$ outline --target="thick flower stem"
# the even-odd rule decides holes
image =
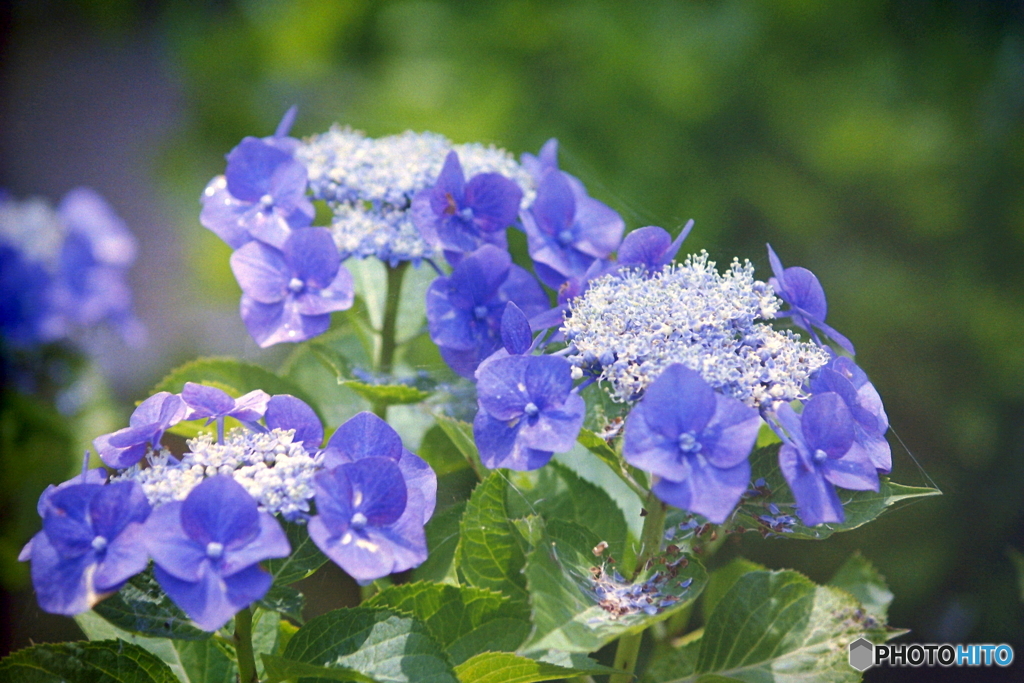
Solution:
[[[401,288],[404,275],[409,265],[409,261],[404,261],[393,267],[387,268],[387,286],[384,315],[382,323],[380,353],[377,364],[377,372],[382,375],[389,375],[393,371],[394,359],[397,346],[397,320],[399,308]],[[383,419],[387,418],[387,404],[377,403],[373,407],[373,412]]]
[[[667,508],[653,493],[649,493],[644,507],[646,514],[640,540],[641,544],[637,559],[633,578],[645,569],[648,562],[659,552],[664,533]],[[642,632],[624,635],[619,639],[614,663],[614,667],[627,673],[614,674],[609,677],[609,683],[628,683],[632,680],[643,636]]]
[[[235,625],[234,642],[239,673],[239,683],[258,683],[257,673],[252,642],[252,613],[251,608],[247,607],[236,613],[234,621]]]

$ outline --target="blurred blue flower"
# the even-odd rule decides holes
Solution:
[[[427,559],[427,546],[423,527],[425,500],[418,490],[408,486],[399,465],[390,457],[366,456],[316,474],[316,503],[318,514],[309,520],[308,529],[310,537],[323,552],[357,581],[364,583],[417,566]]]
[[[489,468],[505,467],[517,470],[532,470],[546,465],[555,452],[567,452],[574,446],[585,415],[585,402],[572,390],[571,363],[557,356],[511,356],[494,360],[481,366],[477,379],[479,409],[473,424],[475,441],[479,450],[482,463]]]
[[[487,242],[506,249],[505,229],[515,221],[523,195],[522,191],[515,182],[498,173],[479,173],[466,182],[458,154],[454,150],[449,152],[434,187],[420,191],[414,198],[411,207],[414,223],[428,243],[443,250],[449,262],[456,265],[465,253],[472,252]]]
[[[808,331],[816,342],[821,343],[814,328],[818,329],[851,354],[855,353],[852,343],[844,336],[824,322],[827,312],[827,303],[823,289],[817,277],[810,271],[801,267],[784,268],[770,244],[767,246],[774,277],[768,281],[779,297],[790,306],[789,310],[778,314],[779,318],[789,316],[797,326]]]
[[[143,540],[143,525],[150,513],[151,508],[140,486],[130,482],[106,484],[73,484],[44,492],[45,504],[41,499],[40,506],[44,511],[43,528],[26,547],[31,560],[31,574],[40,607],[47,612],[72,615],[85,611],[120,588],[126,580],[146,568],[148,557]]]
[[[280,250],[258,241],[247,242],[232,254],[230,261],[232,269],[242,289],[241,315],[251,336],[263,348],[282,342],[299,342],[325,332],[330,324],[330,312],[348,309],[354,301],[352,277],[340,263],[340,257],[329,231],[324,228],[304,228],[291,233]]]
[[[836,356],[812,376],[810,386],[812,393],[834,392],[843,399],[853,419],[855,441],[866,453],[879,473],[890,473],[892,466],[891,449],[885,437],[888,427],[888,420],[879,394],[869,380],[865,372],[849,358]]]
[[[781,405],[776,412],[780,434],[784,442],[779,451],[780,468],[795,497],[798,514],[805,525],[812,526],[823,523],[841,523],[844,519],[843,507],[833,486],[854,490],[879,490],[878,474],[867,453],[856,443],[853,419],[843,399],[833,391],[814,395],[799,416],[788,403]]]
[[[713,523],[723,523],[746,491],[750,475],[748,457],[755,443],[760,424],[758,411],[733,398],[717,393],[697,372],[673,363],[647,389],[643,397],[630,413],[624,427],[623,458],[632,465],[661,477],[652,490],[662,501],[705,517]]]
[[[485,245],[461,260],[450,276],[437,278],[427,291],[426,312],[431,340],[440,347],[441,355],[454,371],[465,377],[471,377],[479,364],[501,346],[501,319],[507,302],[512,301],[529,317],[543,312],[549,308],[548,299],[541,287],[527,271],[513,264],[509,253],[492,245]]]
[[[263,560],[288,556],[292,549],[279,523],[269,513],[258,511],[256,501],[231,477],[222,475],[208,478],[193,489],[183,501],[169,502],[155,509],[145,525],[145,546],[155,563],[154,576],[168,596],[202,629],[214,632],[233,617],[235,613],[262,597],[272,584],[272,577],[257,565]]]
[[[96,438],[93,442],[97,452],[107,466],[119,469],[130,467],[140,460],[149,447],[158,448],[161,438],[166,430],[188,417],[189,408],[179,395],[163,391],[148,398],[137,407],[129,419],[129,427]]]

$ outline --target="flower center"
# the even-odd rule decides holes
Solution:
[[[679,435],[678,440],[678,444],[681,451],[685,453],[699,453],[702,449],[702,445],[697,439],[696,434],[692,431],[688,431]]]
[[[356,512],[352,517],[350,521],[350,527],[358,531],[362,529],[366,526],[367,522],[367,518],[364,514],[360,512]]]
[[[479,320],[484,320],[487,316],[489,311],[487,306],[481,304],[476,306],[473,310],[475,318]]]
[[[524,414],[530,417],[536,416],[539,412],[539,407],[532,401],[527,403],[524,407]]]
[[[108,546],[108,541],[105,537],[101,535],[96,535],[92,540],[91,547],[97,552],[102,552]]]
[[[824,450],[820,449],[816,449],[813,454],[813,458],[816,463],[822,463],[828,458],[828,454]]]
[[[206,548],[206,556],[210,559],[219,559],[223,556],[224,548],[223,544],[216,542],[209,542]]]
[[[472,207],[465,207],[458,212],[459,217],[463,220],[467,222],[473,221],[474,217],[474,213]]]
[[[267,209],[271,208],[274,204],[274,199],[271,194],[267,193],[260,198],[259,203],[263,209]]]
[[[288,289],[294,293],[299,293],[304,289],[305,285],[303,281],[296,277],[292,277],[288,284]]]
[[[562,230],[558,232],[557,237],[558,242],[563,246],[567,246],[573,242],[573,234],[571,230],[567,228]]]

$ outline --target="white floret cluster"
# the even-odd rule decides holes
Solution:
[[[591,372],[610,385],[611,396],[621,402],[635,401],[669,364],[680,363],[700,373],[711,386],[758,409],[800,398],[810,374],[830,360],[826,350],[802,340],[790,330],[777,331],[764,321],[774,318],[781,304],[768,284],[754,279],[752,263],[734,260],[728,270],[720,274],[706,252],[690,256],[681,264],[672,264],[651,276],[642,271],[626,271],[596,279],[584,295],[572,301],[562,330],[576,350],[567,357],[574,364],[576,377]]]
[[[521,207],[526,209],[532,203],[535,193],[532,177],[506,150],[477,143],[455,144],[440,134],[408,132],[375,139],[346,127],[333,126],[328,132],[306,139],[294,155],[306,166],[313,198],[326,201],[334,213],[332,229],[343,256],[365,257],[372,255],[389,262],[404,260],[418,261],[433,256],[433,249],[421,236],[413,224],[409,212],[413,196],[421,190],[433,186],[449,152],[454,149],[458,154],[467,181],[478,173],[497,172],[515,181],[525,191]]]
[[[274,515],[280,514],[290,521],[299,521],[309,510],[309,501],[315,494],[313,476],[320,467],[317,461],[300,443],[293,440],[294,430],[276,429],[261,433],[239,428],[229,432],[222,444],[218,444],[210,434],[202,434],[188,441],[189,450],[178,460],[166,450],[149,454],[147,467],[134,466],[113,479],[118,480],[130,479],[139,482],[153,507],[175,500],[183,500],[191,490],[206,478],[220,474],[230,475],[243,486],[257,502],[260,509]]]

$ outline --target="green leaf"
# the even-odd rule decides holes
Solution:
[[[595,664],[591,667],[581,668],[568,668],[506,652],[486,652],[477,655],[455,667],[455,672],[461,683],[532,683],[560,679],[566,679],[581,675],[613,673],[617,670]]]
[[[433,515],[425,527],[428,551],[427,560],[413,571],[413,579],[440,582],[454,582],[454,559],[459,540],[459,528],[461,519],[466,507],[466,502],[464,501]]]
[[[287,616],[299,624],[303,623],[302,613],[305,603],[305,597],[299,590],[293,587],[284,585],[273,585],[265,595],[257,603],[260,608]]]
[[[827,584],[846,591],[859,601],[866,612],[875,618],[883,622],[887,621],[887,610],[894,597],[893,593],[889,589],[884,578],[871,563],[857,551],[841,567]]]
[[[623,513],[608,494],[604,490],[580,477],[566,467],[554,461],[547,466],[530,472],[508,472],[509,484],[506,491],[506,505],[509,517],[514,519],[536,513],[547,520],[562,520],[575,522],[592,530],[600,539],[608,544],[606,556],[614,557],[617,562],[629,566],[633,563],[633,548],[629,542],[627,525]]]
[[[277,683],[287,680],[294,680],[300,678],[311,678],[361,683],[378,683],[376,679],[350,668],[339,666],[320,666],[294,661],[273,655],[263,654],[261,657],[267,678],[266,683]]]
[[[237,678],[237,668],[232,658],[211,638],[199,641],[177,640],[144,637],[119,629],[91,610],[74,616],[75,621],[89,640],[95,641],[119,639],[142,647],[160,658],[175,674],[182,683],[234,683]]]
[[[203,640],[209,638],[211,634],[195,627],[185,613],[167,597],[149,570],[131,578],[119,592],[94,606],[93,611],[117,627],[126,631],[152,637],[188,640]]]
[[[513,651],[521,645],[530,631],[529,612],[521,605],[513,604],[508,598],[489,590],[468,586],[455,586],[423,582],[388,587],[363,604],[368,607],[386,607],[415,617],[426,625],[431,634],[448,655],[451,662],[457,665],[485,651]]]
[[[470,464],[465,457],[448,436],[443,428],[435,423],[424,435],[417,454],[427,462],[435,472],[438,477],[467,468]]]
[[[647,614],[636,600],[607,598],[600,602],[596,593],[597,587],[626,590],[633,584],[615,581],[612,567],[593,555],[593,549],[600,539],[584,526],[559,520],[550,520],[544,526],[541,543],[534,546],[527,557],[526,574],[535,629],[524,649],[526,653],[550,649],[581,653],[592,652],[622,635],[639,632],[687,607],[700,593],[708,580],[703,568],[695,558],[680,557],[672,564],[653,563],[652,567],[637,577],[637,583],[652,581],[659,594],[677,599],[654,614]]]
[[[370,402],[385,405],[396,405],[420,403],[432,394],[412,386],[401,384],[368,384],[357,380],[339,379],[337,383],[351,389]]]
[[[62,683],[66,681],[77,683],[179,683],[178,679],[168,666],[155,655],[140,646],[120,640],[97,641],[45,644],[24,649],[14,653],[0,661],[0,679],[12,683]]]
[[[619,472],[622,466],[622,462],[615,450],[602,438],[595,433],[587,429],[581,429],[577,439],[580,444],[596,455],[614,471]]]
[[[311,620],[292,637],[282,654],[283,658],[306,664],[330,668],[343,667],[353,669],[381,682],[454,683],[456,678],[441,648],[431,636],[426,626],[416,619],[387,610],[359,607],[332,611]]]
[[[318,404],[296,384],[262,367],[226,357],[208,357],[194,360],[184,364],[171,371],[153,388],[153,392],[166,391],[173,393],[180,393],[186,381],[215,386],[222,389],[235,397],[260,388],[270,394],[290,394],[304,401],[311,406],[323,423],[323,416],[320,412]],[[178,425],[183,429],[194,433],[198,431],[201,422],[191,422]],[[174,433],[179,433],[175,427],[170,430]]]
[[[763,565],[747,560],[741,557],[737,557],[727,564],[717,569],[710,574],[707,587],[703,592],[702,601],[702,608],[704,615],[710,615],[719,601],[737,581],[742,576],[752,571],[759,571],[767,569]]]
[[[731,525],[769,533],[773,531],[758,517],[771,514],[768,504],[775,504],[783,513],[797,517],[797,521],[792,527],[792,532],[778,533],[781,538],[802,539],[824,539],[839,531],[845,531],[857,528],[873,520],[891,508],[919,498],[941,495],[939,490],[926,487],[907,486],[891,482],[888,477],[880,477],[880,491],[853,491],[836,488],[844,507],[845,521],[840,524],[823,524],[813,527],[803,525],[796,514],[794,498],[783,477],[778,465],[778,443],[755,451],[751,456],[751,480],[765,479],[769,494],[743,498],[731,521]]]
[[[327,562],[327,557],[322,553],[309,536],[306,525],[281,521],[282,525],[285,531],[292,550],[288,557],[264,561],[263,565],[274,577],[275,584],[282,585],[291,584],[308,576],[321,566]]]
[[[505,491],[506,481],[501,471],[494,471],[474,489],[460,523],[460,538],[456,556],[460,573],[469,584],[503,593],[516,601],[525,602],[527,597],[522,569],[525,563],[525,558],[505,507]]]
[[[676,680],[683,676],[689,676],[694,672],[700,645],[700,639],[696,638],[682,646],[657,652],[645,671],[642,679],[643,683],[663,683]]]
[[[478,450],[475,444],[472,425],[439,413],[434,414],[437,424],[445,433],[453,444],[468,462],[478,473],[486,471],[481,464]]]
[[[847,592],[828,586],[817,586],[804,576],[794,571],[755,571],[743,575],[721,599],[708,619],[701,639],[694,673],[689,678],[672,680],[705,681],[710,674],[724,679],[753,682],[780,680],[826,680],[837,683],[859,681],[862,676],[848,665],[847,645],[861,636],[878,643],[890,637],[881,622],[864,615],[858,602]]]

